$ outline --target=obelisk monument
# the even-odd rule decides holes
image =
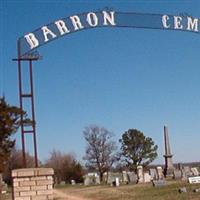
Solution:
[[[165,154],[164,156],[165,160],[165,164],[164,173],[165,177],[168,176],[172,176],[173,174],[174,168],[172,160],[172,156],[170,147],[169,140],[168,130],[167,126],[164,126],[164,138],[165,150]]]

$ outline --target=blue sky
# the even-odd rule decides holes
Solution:
[[[80,160],[84,154],[85,144],[82,131],[85,127],[91,124],[103,126],[115,134],[114,140],[118,141],[122,134],[130,128],[136,128],[143,131],[145,135],[151,137],[159,147],[159,156],[155,163],[163,163],[163,125],[168,124],[171,147],[175,162],[199,161],[200,120],[200,64],[199,53],[200,39],[199,34],[183,32],[144,29],[106,28],[100,28],[78,32],[54,41],[38,49],[43,58],[34,64],[34,85],[39,159],[45,160],[53,148],[65,152],[74,152]],[[10,60],[16,56],[16,42],[19,37],[40,27],[61,18],[84,12],[100,10],[106,7],[111,8],[117,11],[147,13],[153,13],[178,15],[180,13],[187,13],[200,19],[200,2],[195,0],[181,1],[104,1],[22,1],[3,0],[0,4],[0,35],[1,39],[0,48],[1,59],[0,64],[0,93],[5,95],[10,104],[19,105],[18,96],[17,64]],[[27,136],[27,149],[32,152],[31,136]],[[21,148],[20,137],[20,131],[15,136],[17,140],[17,145]]]

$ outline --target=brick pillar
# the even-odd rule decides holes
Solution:
[[[12,171],[13,187],[13,200],[53,200],[53,180],[54,170],[51,168],[28,168],[24,169],[20,169],[14,170]]]

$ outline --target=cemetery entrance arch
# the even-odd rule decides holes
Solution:
[[[25,99],[30,99],[31,115],[31,119],[32,123],[29,125],[29,129],[25,128],[27,125],[23,118],[23,116],[21,113],[21,138],[22,142],[23,162],[24,167],[26,167],[25,140],[25,134],[32,134],[33,136],[34,151],[35,163],[35,167],[38,167],[38,160],[36,138],[35,117],[34,98],[33,89],[32,66],[33,61],[37,61],[40,57],[36,50],[41,46],[61,37],[66,36],[72,33],[83,30],[94,28],[109,27],[113,28],[115,27],[134,28],[157,29],[167,30],[182,31],[186,31],[191,33],[200,34],[200,19],[190,16],[186,14],[172,15],[164,14],[149,14],[120,12],[112,10],[103,10],[96,12],[87,12],[80,14],[72,15],[68,17],[60,19],[48,24],[41,27],[32,32],[26,34],[21,37],[17,40],[17,58],[12,60],[17,61],[18,65],[19,91],[20,108],[23,110],[23,104]],[[29,66],[30,84],[30,92],[25,94],[22,90],[22,72],[21,66],[22,62],[27,62]]]

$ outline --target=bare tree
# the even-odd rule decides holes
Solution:
[[[112,138],[112,133],[106,129],[102,127],[99,127],[95,125],[87,127],[86,127],[83,133],[87,144],[86,149],[86,154],[83,159],[86,160],[86,167],[90,169],[96,170],[98,171],[100,176],[100,180],[102,181],[103,177],[103,173],[108,171],[112,166],[113,164],[117,159],[117,155],[116,153],[117,147],[115,142],[111,140]]]
[[[53,150],[50,154],[50,158],[47,160],[45,165],[54,169],[55,174],[56,182],[59,183],[62,181],[69,182],[73,179],[74,180],[77,182],[82,182],[83,173],[83,169],[80,163],[76,161],[75,157],[73,154],[69,154],[63,153],[59,151],[55,150]]]
[[[4,180],[9,184],[11,183],[11,172],[14,168],[15,169],[23,168],[22,157],[22,151],[21,149],[17,149],[15,146],[12,150],[8,159],[6,162],[4,170],[3,175]],[[30,168],[35,166],[34,157],[32,156],[27,152],[26,154],[27,166],[28,167]],[[39,162],[40,164],[40,161]]]

